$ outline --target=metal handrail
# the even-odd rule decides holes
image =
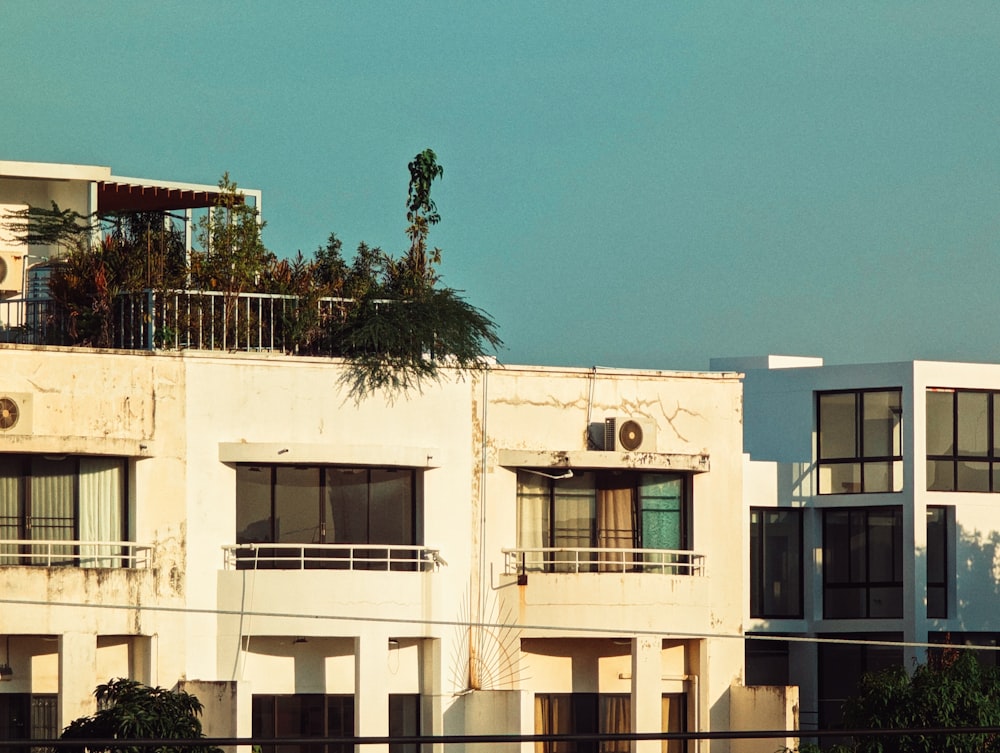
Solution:
[[[439,550],[419,545],[332,544],[276,543],[261,542],[223,546],[225,570],[264,569],[317,569],[430,571],[446,564]]]
[[[150,565],[150,554],[152,547],[124,541],[78,540],[0,539],[0,566],[64,567],[148,569]]]
[[[595,547],[530,547],[526,548],[507,548],[501,549],[505,559],[505,575],[517,575],[531,572],[586,573],[656,573],[669,575],[704,576],[704,555],[690,550]]]

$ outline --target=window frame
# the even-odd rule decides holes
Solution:
[[[330,733],[331,721],[335,713],[342,723],[342,733],[344,737],[354,737],[355,699],[354,694],[333,694],[311,693],[281,694],[253,693],[251,699],[251,714],[252,734],[254,738],[298,738],[313,737],[322,738],[338,736]],[[318,742],[314,744],[261,745],[261,753],[353,753],[354,745]],[[281,713],[280,704],[290,699],[300,700],[300,720],[297,731],[279,734],[278,730]],[[308,712],[301,704],[311,701],[314,708],[322,698],[322,735],[303,731],[303,722]]]
[[[4,478],[16,478],[16,499],[12,505],[17,509],[8,515],[0,515],[0,538],[24,543],[0,548],[0,564],[11,564],[6,561],[13,558],[15,564],[41,564],[57,566],[120,567],[124,561],[115,556],[111,557],[96,551],[93,556],[82,552],[88,541],[104,540],[99,538],[83,538],[83,511],[81,483],[83,461],[102,460],[117,464],[120,476],[117,486],[119,527],[111,541],[128,542],[130,526],[130,464],[128,456],[69,454],[55,456],[38,453],[0,453],[0,462],[16,475],[0,476],[0,482]],[[66,478],[72,495],[72,517],[65,515],[47,519],[61,521],[58,525],[39,523],[46,519],[34,498],[36,485],[33,480],[47,477],[38,470],[44,463],[67,463],[71,465],[71,473],[53,475]],[[74,546],[60,546],[52,557],[32,555],[32,541],[74,541]],[[62,540],[53,536],[34,536],[34,531],[47,529],[71,534]],[[9,530],[16,535],[6,536],[4,530]],[[124,548],[118,555],[126,554]],[[92,560],[102,564],[94,565]]]
[[[647,530],[647,514],[666,513],[677,516],[678,546],[672,549],[676,551],[691,550],[693,507],[693,474],[675,471],[662,471],[590,469],[574,469],[575,475],[565,478],[554,478],[549,473],[521,467],[517,471],[517,547],[527,547],[522,537],[528,527],[524,521],[530,500],[542,500],[541,531],[541,548],[616,549],[620,548],[655,551],[671,551],[646,546],[653,529]],[[629,544],[625,546],[603,544],[600,531],[599,492],[613,489],[628,489],[630,493],[629,508],[630,523]],[[566,543],[566,538],[574,538],[571,529],[559,525],[559,520],[568,520],[560,505],[565,506],[568,501],[582,501],[591,505],[587,517],[576,529],[579,533],[575,538],[586,540],[586,545]],[[677,482],[679,489],[678,510],[668,510],[657,507],[656,501],[670,498],[648,492],[658,484]],[[579,572],[604,569],[605,565],[595,562]],[[549,562],[545,571],[558,571],[562,566],[557,562]],[[610,533],[606,538],[620,538],[622,533],[609,528]],[[592,478],[588,486],[579,485],[589,474]],[[642,570],[643,562],[636,562],[635,567]],[[644,507],[644,501],[651,503]]]
[[[750,507],[750,617],[772,619],[799,619],[803,617],[804,592],[803,529],[803,517],[801,508],[775,507]],[[793,599],[797,608],[787,611],[774,610],[767,608],[767,604],[774,604],[774,599],[768,599],[769,585],[778,582],[775,577],[768,578],[771,569],[768,565],[769,555],[767,528],[767,518],[769,514],[785,514],[795,518],[794,527],[797,540],[796,565],[790,562],[785,567],[792,567],[797,571],[793,573],[796,580]],[[758,523],[753,519],[756,514],[760,516]],[[787,584],[787,577],[780,581]]]
[[[903,459],[903,414],[902,387],[882,387],[876,388],[819,391],[815,392],[817,493],[821,495],[867,493],[898,493],[903,491],[904,476]],[[853,450],[849,455],[827,454],[823,446],[824,428],[824,398],[853,395]],[[895,396],[895,412],[890,400],[889,412],[897,415],[897,423],[889,428],[890,454],[871,452],[866,448],[865,413],[865,397],[876,395]],[[837,490],[826,489],[826,475],[853,465],[857,466],[856,481],[842,482],[844,488]],[[876,486],[873,473],[871,484],[866,479],[866,468],[870,473],[876,466],[885,466],[886,484]],[[857,486],[852,488],[848,484]]]
[[[926,554],[925,559],[926,589],[926,616],[931,619],[947,619],[950,585],[949,569],[950,549],[948,545],[951,527],[949,519],[949,507],[928,504],[927,511]],[[940,551],[934,553],[934,559],[940,562],[940,578],[931,579],[932,551],[932,541],[936,547],[940,547]],[[932,513],[940,516],[940,520],[932,521]],[[936,595],[932,598],[932,589]]]
[[[925,449],[932,445],[930,410],[931,395],[952,395],[951,408],[950,453],[936,453],[926,452],[927,491],[935,492],[1000,493],[1000,429],[996,424],[1000,418],[1000,390],[936,387],[928,387],[925,392]],[[960,409],[961,397],[983,394],[987,399],[985,426],[985,452],[981,454],[960,451],[963,435],[962,413]],[[986,488],[978,488],[973,484],[962,483],[963,478],[968,479],[968,475],[962,473],[963,468],[968,469],[972,464],[985,465],[981,472],[985,474]],[[938,480],[938,468],[943,469],[950,465],[950,479]]]
[[[823,619],[898,619],[903,617],[903,575],[902,506],[883,506],[878,507],[825,508],[822,512],[823,570]],[[873,533],[879,529],[873,527],[871,517],[876,514],[883,515],[889,513],[893,518],[891,565],[893,576],[891,580],[872,578],[872,562],[874,554],[880,550],[877,543],[872,543]],[[833,614],[832,607],[835,594],[856,591],[858,596],[863,596],[863,614],[850,614],[848,609]],[[841,515],[847,515],[846,551],[833,550],[831,518]],[[893,593],[898,590],[898,610],[880,615],[873,605],[879,592],[889,594],[890,588]],[[863,573],[855,573],[858,558],[855,549],[855,537],[863,532]],[[834,577],[835,571],[846,570],[846,578]],[[863,517],[863,527],[857,527],[856,519]],[[846,568],[841,566],[841,560],[846,561]]]
[[[281,543],[352,544],[375,547],[383,545],[423,546],[423,502],[421,486],[422,476],[418,469],[409,467],[363,466],[332,464],[241,463],[236,463],[236,544],[251,543],[258,544]],[[318,472],[317,483],[304,494],[314,494],[314,503],[316,540],[305,542],[283,539],[279,528],[281,517],[279,510],[279,474],[283,469],[314,470]],[[410,509],[406,525],[410,531],[409,540],[399,542],[376,540],[383,537],[372,536],[373,499],[373,474],[386,472],[408,474],[409,493],[403,503]],[[365,472],[367,493],[364,510],[365,514],[365,536],[342,536],[329,532],[336,529],[331,518],[336,516],[330,509],[330,475],[345,472]],[[241,503],[240,492],[241,485],[240,474],[253,469],[269,472],[268,501],[263,507],[268,509],[266,521],[267,531],[258,535],[248,536],[249,525],[242,526],[241,513],[249,504],[249,500]],[[302,506],[312,504],[305,497]],[[339,540],[357,538],[365,540]]]

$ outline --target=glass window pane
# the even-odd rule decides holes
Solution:
[[[406,469],[372,469],[371,474],[369,524],[370,532],[369,543],[399,545],[415,544],[414,531],[413,482],[413,471]]]
[[[852,458],[857,456],[855,394],[851,393],[819,394],[819,418],[818,422],[819,436],[819,457],[823,459]]]
[[[831,463],[819,465],[819,494],[833,494],[856,493],[861,491],[861,463]]]
[[[639,492],[642,530],[641,535],[642,547],[648,549],[683,549],[685,544],[682,527],[683,523],[682,517],[684,480],[682,477],[670,474],[641,474],[639,484]]]
[[[0,455],[0,539],[17,540],[25,538],[22,523],[24,496],[23,461],[20,457]],[[0,545],[0,565],[16,564],[21,560],[17,555],[18,545]],[[12,555],[5,558],[4,554]]]
[[[987,455],[988,445],[987,421],[988,415],[988,393],[961,391],[957,393],[958,419],[957,442],[959,455],[983,456]]]
[[[237,466],[236,471],[237,488],[236,492],[237,544],[267,542],[274,541],[271,523],[271,467],[249,466]]]
[[[899,515],[889,511],[871,511],[868,516],[868,552],[869,572],[868,579],[873,582],[892,582],[901,579],[902,558],[901,553],[901,520]]]
[[[901,412],[899,391],[880,391],[861,393],[863,426],[861,456],[866,457],[881,457],[898,455],[900,418]]]
[[[363,468],[326,468],[326,492],[327,520],[326,543],[359,544],[368,543],[368,470]]]
[[[798,616],[801,612],[801,557],[800,514],[798,510],[764,511],[763,544],[763,593],[765,616]]]
[[[902,586],[889,586],[885,587],[871,587],[869,594],[869,607],[868,618],[898,618],[903,616],[903,591]]]
[[[824,554],[823,558],[824,574],[824,581],[828,583],[850,583],[850,564],[848,555],[850,538],[849,515],[848,511],[828,510],[824,512]]]
[[[829,619],[846,618],[863,618],[866,614],[867,588],[860,586],[847,587],[841,586],[827,587],[824,591],[824,617]]]
[[[661,714],[662,732],[687,732],[687,707],[685,694],[681,693],[662,694],[661,707]],[[682,740],[663,740],[661,747],[661,753],[683,753],[686,749],[686,743]]]
[[[969,462],[960,460],[956,462],[957,470],[956,486],[958,491],[988,492],[990,480],[990,464],[986,462]]]
[[[79,537],[81,541],[117,542],[125,539],[123,501],[125,472],[124,461],[118,458],[96,457],[82,457],[79,464]],[[120,555],[121,549],[105,543],[81,546],[81,566],[112,567],[122,566],[122,561],[116,555]]]
[[[75,458],[49,459],[34,455],[31,459],[31,538],[37,540],[75,540],[75,480],[77,469],[77,462]]]
[[[419,714],[420,708],[420,696],[416,694],[389,694],[389,736],[415,736],[420,734]],[[420,745],[413,743],[391,743],[389,747],[389,753],[418,753]]]
[[[596,496],[594,474],[588,472],[576,475],[569,479],[556,481],[554,485],[554,498],[552,542],[553,546],[587,548],[595,546]]]
[[[935,491],[955,491],[954,461],[927,460],[927,482],[928,490]]]
[[[926,396],[926,451],[928,455],[954,455],[954,393],[950,391],[927,391]]]
[[[867,462],[863,464],[863,491],[871,493],[890,492],[894,490],[893,467],[893,461],[886,461],[884,462]]]
[[[275,477],[274,502],[275,516],[275,541],[282,543],[320,543],[319,494],[319,468],[277,466]]]

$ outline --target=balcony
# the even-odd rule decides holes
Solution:
[[[136,544],[131,542],[110,541],[33,540],[13,539],[0,540],[0,566],[103,568],[146,569],[150,567],[150,546]]]
[[[229,570],[344,570],[426,572],[435,570],[442,564],[446,564],[439,554],[439,550],[421,546],[398,545],[310,544],[264,543],[260,544],[244,544],[224,546],[224,569]]]
[[[655,573],[665,575],[702,576],[704,572],[704,555],[685,550],[663,550],[627,548],[544,547],[536,548],[502,549],[505,561],[504,575],[520,575],[530,573]]]

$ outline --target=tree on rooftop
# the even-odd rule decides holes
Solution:
[[[98,686],[95,691],[99,709],[93,716],[82,717],[72,721],[62,733],[61,740],[80,740],[80,746],[62,749],[74,753],[105,751],[109,753],[143,753],[152,749],[128,745],[128,740],[151,739],[163,739],[192,740],[204,737],[200,720],[203,707],[197,696],[178,690],[173,691],[158,687],[151,687],[129,679],[112,679],[107,683]],[[155,753],[222,753],[218,747],[199,746],[164,746],[155,748]],[[115,739],[121,742],[116,745],[96,745],[88,741],[97,739]]]
[[[430,194],[432,183],[444,175],[432,149],[426,149],[409,162],[410,181],[406,205],[410,246],[400,260],[362,244],[347,278],[356,303],[343,323],[334,325],[331,335],[350,364],[344,381],[356,400],[378,388],[394,395],[420,386],[424,381],[440,378],[440,366],[446,365],[461,371],[482,368],[487,349],[495,350],[502,345],[493,319],[483,311],[470,304],[453,289],[440,286],[436,268],[441,258],[440,248],[428,251],[429,228],[441,220]]]

